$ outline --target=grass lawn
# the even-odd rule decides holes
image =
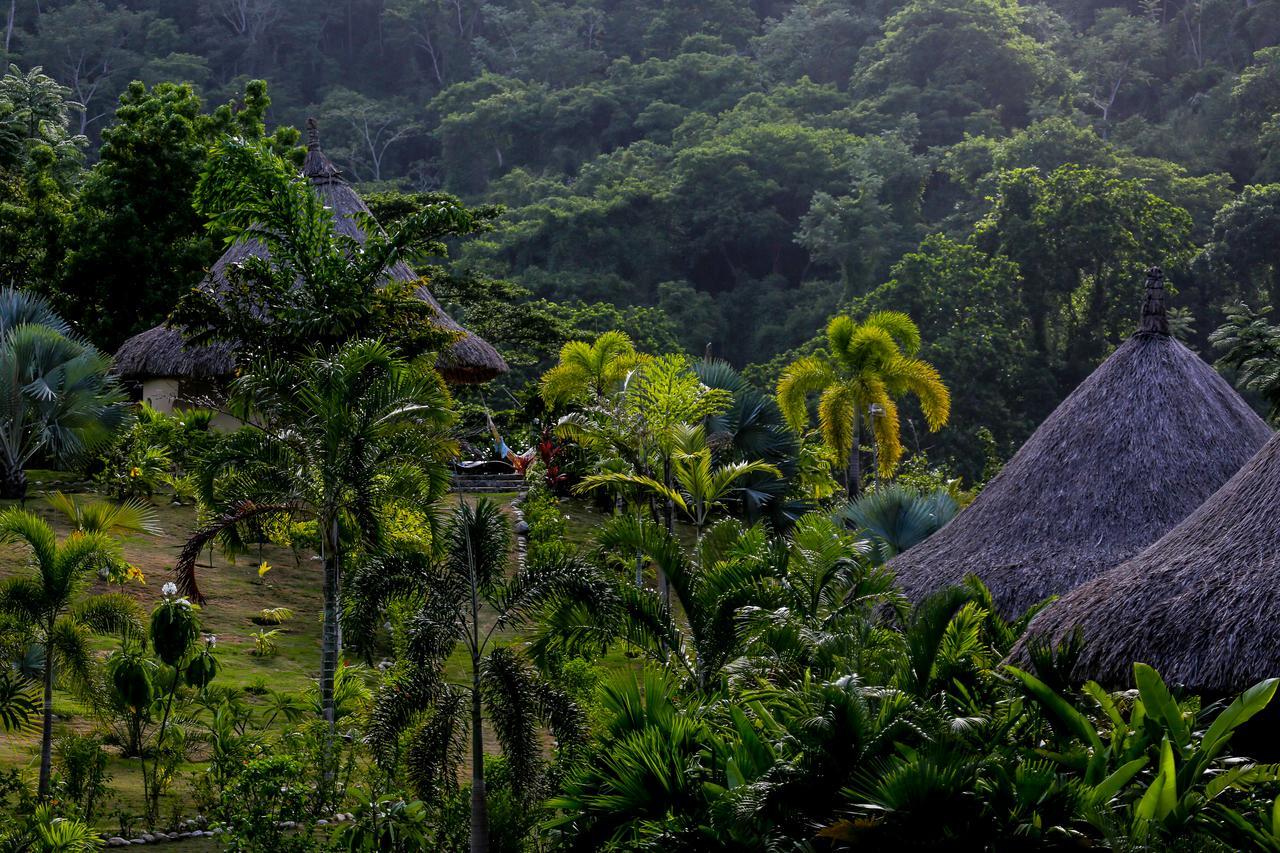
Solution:
[[[311,553],[296,554],[288,548],[265,546],[232,562],[216,551],[201,558],[198,579],[207,601],[199,614],[204,632],[216,635],[220,668],[215,684],[245,691],[248,702],[266,687],[279,691],[302,691],[315,683],[320,659],[320,564]],[[170,505],[166,498],[155,500],[161,535],[129,538],[125,544],[126,557],[143,572],[147,582],[125,587],[148,612],[156,604],[180,548],[196,527],[194,507]],[[141,812],[141,778],[136,761],[113,757],[110,765],[112,796],[100,807],[98,823],[103,829],[118,830],[117,811],[135,815]],[[25,507],[50,521],[61,536],[70,531],[66,521],[46,506],[38,492],[47,489],[79,490],[65,474],[44,471],[32,473],[32,494]],[[263,629],[251,620],[261,609],[287,606],[295,615],[275,637],[277,652],[270,657],[255,657],[253,633]],[[38,765],[38,734],[0,734],[0,767],[24,767],[34,775]],[[97,726],[94,717],[75,696],[59,691],[55,698],[55,737],[70,732],[90,732]],[[578,501],[565,501],[570,540],[581,545],[606,517]],[[21,545],[0,545],[0,578],[26,571],[26,558]],[[450,678],[467,682],[469,663],[461,647],[447,665]],[[605,658],[606,667],[631,667],[635,662],[618,651]],[[110,637],[94,640],[99,655],[106,656],[118,643]],[[506,507],[515,494],[499,494],[486,497]],[[521,642],[519,635],[499,632],[499,643]],[[496,739],[486,730],[486,749],[497,751]],[[95,580],[93,592],[108,592],[108,584]],[[476,496],[456,493],[449,500],[474,500]],[[264,561],[271,567],[261,578],[257,569]],[[185,780],[175,785],[175,796],[182,797]],[[189,772],[200,771],[200,765],[190,765]]]

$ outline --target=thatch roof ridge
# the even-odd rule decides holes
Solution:
[[[1239,469],[1271,437],[1270,429],[1223,379],[1191,350],[1165,333],[1142,330],[1124,343],[1057,407],[971,505],[940,531],[890,562],[906,594],[914,600],[975,573],[990,587],[999,607],[1007,614],[1019,613],[1051,594],[1061,594],[1130,558],[1186,517]]]
[[[136,379],[165,376],[211,378],[226,377],[234,371],[234,361],[223,364],[231,348],[223,347],[221,357],[216,353],[200,354],[201,347],[185,347],[180,331],[158,326],[125,341],[117,354],[115,371],[124,377]],[[439,325],[463,335],[438,356],[437,367],[446,379],[455,382],[483,382],[507,371],[508,365],[494,347],[459,324],[447,313],[425,285],[420,285],[415,293],[433,308]],[[352,187],[342,179],[340,171],[320,149],[315,121],[308,118],[308,149],[302,170],[328,209],[333,210],[336,230],[363,243],[365,236],[355,220],[371,215],[368,207]],[[216,292],[226,285],[228,268],[253,256],[265,256],[267,247],[250,236],[234,242],[215,262],[201,285]],[[421,278],[403,261],[398,261],[386,270],[390,278],[407,282],[418,282]],[[208,372],[219,365],[227,366],[225,372],[212,374]]]
[[[1058,642],[1080,627],[1085,644],[1075,668],[1075,676],[1117,686],[1130,683],[1132,662],[1141,661],[1154,666],[1168,680],[1192,690],[1220,696],[1280,673],[1280,520],[1280,438],[1279,434],[1196,511],[1139,555],[1072,591],[1036,617],[1012,657],[1025,664],[1027,642],[1034,637]]]

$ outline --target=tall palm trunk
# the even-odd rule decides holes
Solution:
[[[325,533],[324,546],[322,657],[320,688],[322,713],[328,725],[328,735],[331,748],[335,730],[334,684],[342,646],[340,616],[340,583],[341,561],[337,513],[329,513],[320,520]]]
[[[46,630],[46,643],[44,651],[43,692],[43,719],[41,749],[41,758],[38,789],[38,795],[42,800],[49,795],[51,777],[52,749],[52,741],[54,666],[51,640],[54,624],[51,620]]]
[[[473,681],[471,719],[472,764],[470,848],[471,853],[489,853],[489,833],[487,817],[486,787],[484,773],[484,750],[482,734],[482,705],[480,685],[479,662],[473,663]]]
[[[669,535],[674,535],[674,500],[666,498],[663,505],[663,518],[666,530]],[[669,580],[659,566],[657,569],[660,593],[666,606],[670,608],[670,589]],[[672,487],[672,467],[669,455],[663,462],[663,482],[669,491]]]
[[[472,696],[471,719],[472,767],[470,853],[489,853],[489,835],[487,815],[487,797],[484,774],[484,749],[482,732],[481,659],[481,645],[479,621],[479,609],[480,605],[477,568],[469,532],[465,537],[470,578],[471,608],[470,626],[471,630]]]
[[[847,496],[851,499],[857,498],[861,490],[861,477],[859,419],[855,413],[852,425],[852,447],[847,468],[845,473]]]

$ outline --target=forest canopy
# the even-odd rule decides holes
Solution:
[[[8,0],[0,55],[9,71],[0,90],[0,281],[34,286],[104,349],[161,320],[222,248],[189,202],[213,142],[229,131],[293,154],[305,118],[318,118],[326,151],[366,193],[451,194],[483,211],[489,226],[429,262],[437,291],[457,319],[515,354],[512,387],[568,338],[622,327],[651,351],[713,352],[768,387],[784,362],[820,346],[825,320],[838,311],[906,310],[922,325],[929,358],[952,385],[956,413],[931,450],[973,476],[982,468],[984,424],[1005,454],[1133,328],[1144,269],[1160,264],[1169,276],[1176,333],[1200,349],[1233,303],[1272,304],[1280,293],[1276,240],[1280,223],[1280,2],[1276,0],[871,0],[635,0],[321,0],[303,5],[280,0]]]

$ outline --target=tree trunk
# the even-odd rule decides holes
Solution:
[[[0,498],[5,499],[23,500],[26,496],[27,490],[27,480],[25,472],[20,465],[15,466],[6,462],[0,473]]]
[[[846,489],[848,498],[852,500],[858,496],[861,490],[860,442],[858,417],[855,413],[852,428],[852,447],[846,472]]]
[[[482,709],[480,688],[479,663],[473,661],[473,683],[471,721],[472,753],[471,821],[470,834],[470,853],[489,853],[489,837],[484,770],[484,751],[482,735]]]
[[[38,794],[41,800],[48,798],[51,778],[53,701],[54,666],[51,643],[47,641],[44,650],[43,697],[43,720]],[[47,636],[51,637],[53,628],[50,623]]]
[[[12,35],[14,30],[16,11],[16,0],[11,0],[10,8],[7,21],[4,45],[4,54],[8,55],[10,47]]]
[[[329,748],[332,748],[335,731],[334,685],[342,648],[340,618],[340,557],[338,519],[334,516],[321,519],[321,526],[325,532],[324,551],[322,655],[320,686],[322,713],[328,725]]]
[[[674,535],[674,501],[667,497],[663,505],[663,517],[666,530],[669,535]],[[670,608],[670,593],[669,580],[661,568],[657,566],[660,593],[666,606]],[[672,487],[672,474],[670,457],[663,461],[663,482],[669,491]]]

